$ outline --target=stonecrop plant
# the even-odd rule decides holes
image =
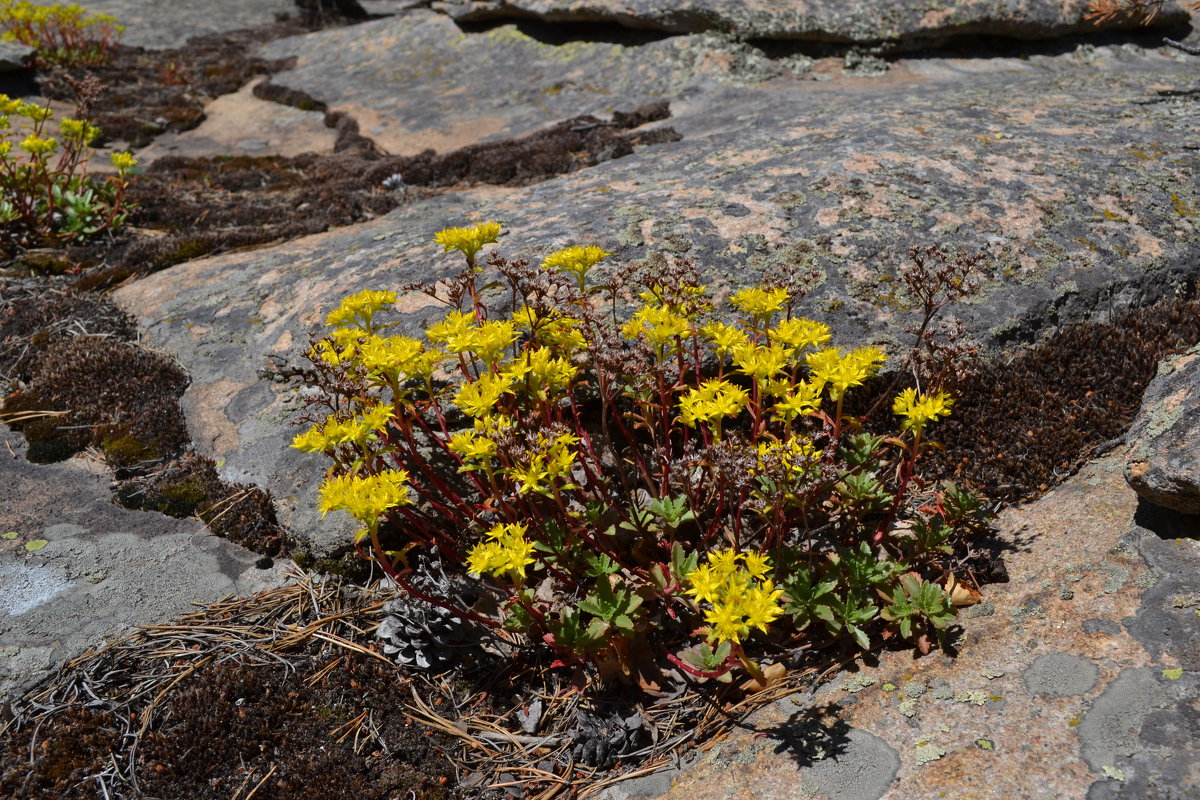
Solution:
[[[826,324],[796,314],[804,283],[791,273],[730,294],[731,312],[720,313],[690,262],[664,260],[652,268],[608,268],[602,248],[576,245],[547,255],[540,264],[479,254],[500,237],[500,226],[491,222],[439,232],[435,241],[465,258],[466,268],[453,279],[426,290],[448,308],[419,338],[398,333],[395,291],[369,289],[347,297],[327,315],[328,333],[314,342],[312,381],[322,389],[293,447],[333,459],[318,500],[323,513],[345,511],[361,524],[354,543],[412,596],[487,627],[512,643],[543,645],[554,652],[553,666],[596,666],[601,674],[653,685],[679,678],[728,681],[739,670],[763,685],[765,663],[780,663],[838,639],[866,649],[894,635],[912,639],[926,652],[952,621],[955,554],[986,517],[980,499],[952,485],[926,485],[914,472],[932,428],[953,411],[953,399],[940,389],[911,387],[890,397],[891,431],[845,412],[847,397],[878,373],[888,357],[879,347],[839,348]],[[427,563],[479,582],[471,603],[430,593],[418,570]]]
[[[103,177],[87,175],[87,165],[94,152],[91,146],[100,130],[88,120],[67,117],[55,118],[51,108],[0,94],[0,182],[0,247],[27,246],[55,239],[80,239],[122,225],[129,213],[124,198],[137,162],[129,152],[116,152],[110,157],[117,174]]]
[[[0,0],[0,37],[7,41],[18,42],[35,48],[37,61],[42,65],[74,65],[93,66],[109,63],[113,47],[124,28],[109,14],[90,14],[79,4],[38,5],[24,0]]]

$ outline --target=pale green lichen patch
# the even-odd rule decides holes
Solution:
[[[889,692],[896,691],[898,687],[894,684],[890,682],[882,684],[881,690],[885,692]]]
[[[1006,673],[1002,670],[989,668],[982,670],[980,674],[985,678],[989,680],[994,680],[1004,676]]]
[[[10,531],[0,535],[0,539],[10,540],[18,538],[18,533],[15,531]]]
[[[949,700],[955,698],[955,693],[953,689],[948,686],[940,686],[933,689],[933,698],[941,700]]]
[[[902,686],[904,695],[910,698],[916,698],[921,696],[926,693],[928,687],[924,683],[917,681],[909,681]]]
[[[1176,668],[1164,669],[1162,672],[1163,676],[1171,680],[1177,680],[1183,677],[1183,667],[1174,667]]]
[[[980,738],[974,741],[976,745],[979,749],[987,751],[992,751],[995,749],[995,745],[994,741],[984,738]]]
[[[25,543],[24,547],[27,552],[36,552],[45,548],[49,542],[44,539],[36,539]]]
[[[982,706],[989,702],[989,697],[986,692],[979,690],[965,690],[957,693],[954,697],[955,701],[978,706]]]
[[[899,703],[898,710],[900,714],[908,718],[913,718],[916,714],[916,700],[912,698],[908,698]]]
[[[840,688],[844,691],[848,692],[852,694],[856,694],[877,683],[876,679],[870,676],[856,675],[848,678],[844,681]]]
[[[946,751],[942,748],[931,742],[924,742],[917,745],[914,752],[914,757],[916,765],[920,766],[940,759],[946,755]]]
[[[1125,778],[1123,771],[1115,767],[1106,765],[1102,770],[1106,777],[1110,778],[1110,779],[1123,782]]]

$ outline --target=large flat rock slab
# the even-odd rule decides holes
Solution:
[[[266,26],[275,22],[277,14],[296,13],[296,8],[292,0],[95,0],[85,4],[89,13],[108,13],[126,28],[119,41],[123,44],[156,49],[179,48],[194,36],[224,33],[229,31]]]
[[[499,219],[509,231],[502,252],[532,255],[571,243],[598,244],[624,260],[640,260],[655,251],[694,258],[718,294],[752,281],[779,264],[808,264],[822,275],[804,311],[833,325],[843,341],[870,340],[898,351],[903,317],[895,308],[890,277],[912,246],[941,241],[967,252],[981,248],[992,254],[982,295],[960,311],[973,335],[985,345],[1027,340],[1069,321],[1102,318],[1171,294],[1200,270],[1200,195],[1194,183],[1194,138],[1200,106],[1186,90],[1194,84],[1194,67],[1157,54],[1128,56],[1118,49],[1093,61],[1020,65],[962,81],[951,62],[921,65],[939,78],[910,74],[908,83],[846,82],[834,91],[799,83],[705,88],[672,106],[683,141],[638,149],[634,154],[524,189],[476,188],[415,201],[378,220],[258,251],[234,253],[180,265],[118,290],[116,300],[138,317],[152,343],[178,357],[193,378],[183,402],[200,451],[222,462],[225,479],[268,487],[279,504],[283,523],[325,553],[347,546],[349,526],[318,519],[312,498],[325,464],[288,448],[300,392],[285,374],[300,365],[308,337],[339,297],[366,287],[389,288],[451,274],[460,263],[431,243],[435,230],[474,219]],[[402,299],[407,330],[414,332],[437,311],[418,293]]]
[[[82,458],[66,464],[34,465],[23,459],[24,439],[0,425],[0,698],[23,693],[61,664],[107,639],[127,634],[133,626],[168,622],[191,610],[192,605],[283,585],[288,562],[281,561],[264,570],[255,566],[260,556],[210,534],[202,523],[120,508],[111,502],[107,469],[87,469]]]
[[[962,0],[946,3],[917,0],[444,0],[435,0],[434,6],[461,20],[533,17],[552,22],[606,22],[678,33],[721,30],[747,38],[771,38],[842,42],[872,42],[965,35],[1001,36],[1038,39],[1096,30],[1098,26],[1085,18],[1086,0]],[[1188,19],[1184,10],[1169,3],[1157,20],[1160,25],[1178,24]],[[1130,20],[1117,20],[1107,24],[1128,24]]]
[[[962,610],[955,658],[940,651],[921,659],[909,651],[881,653],[877,662],[839,674],[810,694],[796,694],[760,712],[746,731],[715,747],[664,786],[645,783],[610,788],[607,800],[659,795],[670,800],[715,800],[806,796],[836,800],[915,800],[932,796],[975,798],[1056,797],[1062,800],[1200,796],[1200,773],[1195,768],[1196,703],[1200,696],[1195,644],[1200,638],[1200,542],[1137,514],[1138,498],[1122,481],[1122,453],[1093,462],[1049,495],[1031,504],[1005,511],[997,521],[1012,582],[984,588],[984,603]]]
[[[262,47],[261,56],[271,59],[296,58],[295,67],[271,77],[271,84],[302,92],[357,120],[362,132],[388,153],[408,156],[429,148],[442,152],[489,140],[519,136],[571,117],[629,109],[673,94],[690,80],[693,72],[682,60],[671,58],[679,46],[659,41],[640,47],[580,42],[559,46],[542,43],[507,25],[482,34],[464,34],[449,17],[420,9],[399,16],[279,40]]]

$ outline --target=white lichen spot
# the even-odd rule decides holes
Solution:
[[[932,742],[920,743],[915,749],[914,756],[916,765],[920,766],[940,759],[946,755],[946,751]]]

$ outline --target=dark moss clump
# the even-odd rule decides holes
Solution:
[[[186,425],[178,400],[188,383],[187,376],[177,364],[161,355],[106,336],[81,336],[49,342],[30,369],[28,382],[4,399],[3,412],[6,416],[20,415],[12,426],[22,431],[30,445],[29,460],[48,460],[109,441],[130,440],[157,459],[180,451],[188,441]],[[122,449],[127,452],[131,445],[127,441]]]
[[[1101,445],[1122,435],[1129,427],[1161,359],[1200,341],[1200,301],[1175,301],[1133,312],[1111,323],[1074,324],[1048,340],[1016,355],[1012,360],[980,364],[974,374],[949,388],[957,399],[953,415],[938,425],[934,436],[945,445],[945,451],[929,451],[924,465],[928,471],[961,478],[982,489],[994,499],[1017,501],[1037,497],[1069,475]]]
[[[102,335],[125,341],[130,340],[136,335],[136,322],[106,298],[79,290],[65,278],[31,277],[27,278],[0,278],[0,382],[21,378],[28,379],[30,370],[40,351],[53,342],[83,334]]]
[[[93,102],[90,118],[100,127],[104,141],[120,140],[135,148],[145,146],[161,133],[185,131],[195,127],[204,119],[203,107],[212,99],[238,90],[256,76],[268,75],[287,67],[289,60],[266,60],[252,55],[257,45],[274,38],[306,32],[308,28],[297,21],[285,21],[264,28],[196,37],[180,48],[164,51],[118,45],[113,50],[111,62],[106,65],[71,69],[59,67],[38,75],[39,88],[46,97],[74,103],[77,98],[72,82],[79,83],[89,71],[103,84],[103,89]]]
[[[205,523],[214,534],[227,538],[249,549],[269,557],[287,553],[289,541],[284,530],[278,523],[269,493],[261,488],[224,482],[218,475],[215,463],[209,458],[193,453],[188,453],[158,470],[147,474],[126,475],[117,485],[117,501],[129,508],[155,511],[179,518],[195,516]]]
[[[96,786],[89,776],[98,773],[120,741],[116,719],[112,711],[72,707],[55,719],[55,724],[42,732],[35,747],[30,749],[28,737],[7,736],[0,738],[0,796],[7,798],[57,798],[61,800],[90,800],[96,797]]]
[[[341,665],[310,687],[303,673],[290,678],[284,669],[229,663],[208,667],[191,677],[170,695],[161,714],[162,723],[142,740],[138,752],[139,785],[145,795],[170,800],[233,795],[253,771],[252,786],[274,769],[274,773],[258,789],[254,797],[266,800],[302,797],[364,800],[412,796],[437,800],[451,796],[453,772],[438,750],[446,744],[410,723],[397,699],[403,689],[403,678],[391,667],[353,652],[344,654]],[[354,733],[339,739],[338,729],[350,731],[357,716],[369,709],[371,725],[388,749],[367,748],[356,753]]]

